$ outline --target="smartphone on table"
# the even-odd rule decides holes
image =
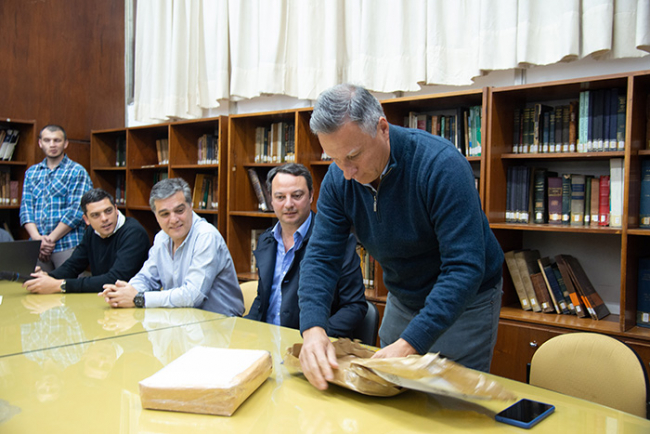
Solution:
[[[498,413],[495,418],[497,421],[508,424],[527,429],[529,429],[554,412],[555,408],[553,405],[527,399],[522,399],[511,406]]]

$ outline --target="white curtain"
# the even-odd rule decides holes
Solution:
[[[267,94],[276,94],[314,100],[323,89],[342,82],[355,82],[377,92],[418,91],[422,84],[467,85],[485,72],[576,60],[589,56],[600,59],[644,56],[650,52],[650,0],[270,0],[139,0],[136,19],[135,87],[135,117],[139,122],[200,117],[203,110],[218,107],[221,100],[252,98]]]
[[[141,0],[137,2],[136,21],[134,88],[134,114],[137,121],[151,123],[174,118],[198,118],[202,116],[202,109],[219,107],[219,100],[229,99],[228,36],[228,0]]]

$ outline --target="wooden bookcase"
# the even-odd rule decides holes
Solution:
[[[617,337],[639,350],[647,368],[650,361],[650,329],[636,327],[636,306],[638,257],[650,255],[648,244],[650,231],[638,228],[640,185],[640,160],[647,157],[649,151],[644,151],[646,136],[646,103],[650,88],[650,72],[642,72],[490,89],[487,175],[484,207],[492,228],[504,251],[526,248],[539,249],[542,257],[568,253],[578,258],[598,292],[608,304],[620,304],[620,315],[614,312],[600,321],[568,315],[546,314],[522,310],[508,270],[504,266],[504,294],[499,335],[492,366],[493,373],[524,381],[527,365],[537,347],[556,334],[580,331],[597,332]],[[509,167],[519,165],[547,169],[562,173],[608,175],[611,158],[624,158],[624,202],[622,228],[537,224],[520,224],[506,223],[506,176]],[[556,105],[579,99],[580,91],[617,88],[627,94],[625,151],[541,154],[513,154],[514,110],[535,103]],[[617,270],[617,272],[603,274],[603,270]]]
[[[10,175],[10,180],[18,181],[18,197],[16,203],[4,204],[0,204],[0,225],[6,223],[15,239],[27,239],[29,237],[20,224],[19,212],[22,196],[22,192],[25,172],[36,160],[35,152],[37,148],[37,137],[36,122],[33,120],[20,120],[8,118],[0,118],[0,129],[16,129],[20,131],[19,140],[16,146],[11,160],[7,161],[0,160],[0,174],[4,175],[8,171]]]
[[[186,180],[193,192],[196,173],[214,174],[219,178],[218,204],[226,204],[226,174],[220,167],[227,167],[227,117],[222,116],[194,121],[177,122],[127,128],[91,131],[91,177],[95,186],[115,194],[118,176],[124,176],[126,201],[124,205],[118,206],[129,216],[136,218],[147,230],[151,239],[159,231],[159,227],[149,205],[149,196],[156,179],[162,176],[181,177]],[[204,134],[218,134],[218,164],[198,164],[198,138]],[[205,218],[217,227],[225,238],[225,211],[194,209],[195,212]],[[169,146],[169,164],[159,164],[156,140],[167,139]],[[117,141],[126,139],[126,166],[117,166]]]
[[[299,131],[296,120],[298,113],[294,110],[277,111],[251,114],[233,115],[229,117],[228,138],[228,158],[229,168],[228,172],[227,215],[227,242],[238,276],[240,280],[255,280],[258,276],[251,269],[251,231],[267,229],[277,221],[273,212],[261,212],[258,208],[258,200],[249,178],[248,170],[252,168],[257,171],[263,184],[269,170],[279,164],[273,163],[255,163],[256,128],[260,127],[269,128],[273,123],[284,122],[296,125],[295,144],[296,158],[299,163],[303,144],[306,139]]]

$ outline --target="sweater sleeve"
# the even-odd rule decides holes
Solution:
[[[355,330],[363,320],[368,308],[365,297],[365,289],[362,276],[359,257],[356,251],[356,239],[354,235],[350,234],[347,242],[344,263],[342,268],[337,286],[338,296],[338,306],[332,306],[333,315],[330,317],[327,332],[328,336],[352,338]]]
[[[343,211],[343,205],[334,192],[332,169],[338,169],[331,166],[321,186],[318,203],[318,210],[311,238],[305,256],[301,264],[300,282],[298,291],[300,312],[300,329],[301,333],[312,327],[320,327],[327,331],[329,316],[335,289],[338,281],[346,251],[346,246],[350,231],[350,224]]]
[[[448,158],[438,158],[429,171],[422,171],[428,178],[422,178],[418,184],[426,186],[425,193],[430,217],[440,249],[440,273],[432,289],[426,298],[424,306],[408,325],[401,337],[411,344],[420,354],[424,354],[445,330],[449,328],[463,312],[476,294],[483,280],[486,249],[483,223],[485,218],[482,211],[469,166],[462,156],[458,155],[453,150],[447,153]]]
[[[68,292],[99,292],[103,290],[103,285],[107,283],[114,283],[118,280],[128,281],[139,271],[147,257],[149,246],[149,239],[145,230],[140,225],[130,224],[124,226],[114,235],[114,260],[112,265],[107,272],[100,274],[95,274],[96,270],[92,270],[94,275],[87,277],[83,277],[67,280]],[[65,275],[77,276],[79,272]],[[80,245],[73,254],[73,258],[76,255]],[[86,250],[86,259],[88,254]]]

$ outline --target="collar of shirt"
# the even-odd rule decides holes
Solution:
[[[116,226],[114,230],[111,234],[106,237],[107,238],[111,237],[114,234],[124,225],[126,219],[124,215],[118,210],[116,208],[116,210],[118,214],[118,218]],[[99,232],[95,230],[94,233],[101,237],[102,237],[100,233]]]
[[[47,157],[43,159],[40,163],[38,163],[41,169],[46,169],[51,170],[53,171],[58,169],[59,168],[63,169],[71,160],[67,157],[67,154],[64,154],[64,156],[60,163],[53,169],[49,169],[48,165],[47,164]]]
[[[389,156],[389,159],[380,176],[380,182],[381,180],[387,172],[389,168],[391,161]],[[362,184],[372,189],[373,190],[375,190],[374,186],[370,183],[366,183],[368,184]]]
[[[294,244],[293,248],[295,252],[295,250],[299,249],[307,233],[310,226],[312,217],[312,213],[310,212],[307,219],[303,223],[294,234]],[[282,238],[282,227],[279,221],[273,228],[273,234],[275,239],[280,247],[282,247],[282,251],[284,252],[284,244]]]

